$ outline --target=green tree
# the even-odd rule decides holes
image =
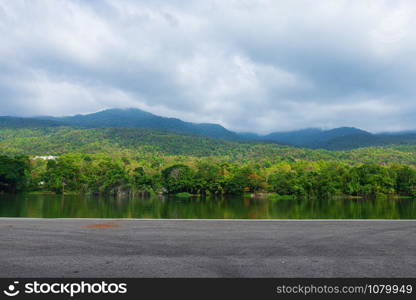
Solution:
[[[25,156],[10,157],[4,156],[0,156],[0,192],[4,192],[11,193],[19,192],[25,190],[28,185],[29,181],[30,167],[29,159]]]
[[[185,165],[181,164],[177,164],[163,170],[162,173],[162,178],[164,185],[168,193],[175,193],[186,192],[191,193],[196,192],[197,188],[193,170],[189,167]]]

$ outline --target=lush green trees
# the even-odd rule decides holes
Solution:
[[[382,166],[375,164],[366,164],[354,166],[340,163],[322,162],[318,165],[311,163],[304,164],[304,161],[301,166],[297,163],[286,169],[277,169],[274,173],[269,176],[269,190],[284,195],[314,196],[325,197],[341,194],[355,196],[375,196],[379,194],[394,194],[397,192],[403,195],[411,195],[412,187],[416,182],[412,175],[416,170],[407,166],[402,166],[398,168],[392,167]]]
[[[81,184],[80,179],[80,169],[74,156],[66,156],[56,160],[49,160],[47,164],[45,176],[45,180],[48,188],[52,191],[59,193],[63,193],[67,190],[71,191],[76,190],[80,190]]]
[[[108,128],[92,129],[87,129],[63,127],[47,127],[45,128],[3,128],[0,132],[0,154],[11,155],[25,154],[30,155],[61,155],[74,152],[88,154],[100,154],[104,153],[110,156],[120,158],[124,157],[128,161],[140,157],[154,169],[160,169],[166,166],[166,157],[173,156],[183,156],[195,158],[212,157],[220,158],[224,161],[243,163],[254,163],[263,168],[268,168],[273,165],[281,162],[314,161],[327,161],[351,163],[377,163],[416,165],[416,145],[406,145],[382,147],[373,147],[344,151],[315,150],[290,147],[271,143],[237,142],[227,141],[197,136],[143,129]]]
[[[98,192],[108,194],[127,193],[130,186],[129,177],[123,165],[116,162],[110,161],[101,161],[98,165],[96,169],[96,176],[95,185],[99,187]]]
[[[197,193],[198,187],[194,173],[194,171],[189,167],[185,165],[181,164],[177,164],[163,170],[162,173],[163,185],[166,189],[168,193],[182,193],[180,192]]]
[[[40,128],[5,128],[0,131],[0,154],[14,155],[0,159],[0,192],[12,192],[27,189],[53,191],[57,193],[123,194],[148,193],[179,193],[183,192],[212,195],[265,192],[272,192],[284,195],[329,197],[339,194],[355,196],[375,196],[379,194],[397,194],[405,196],[416,196],[416,146],[404,145],[398,146],[365,148],[348,151],[333,151],[296,148],[273,144],[225,141],[196,136],[144,129],[113,129],[109,128],[89,129],[62,127]],[[30,165],[27,158],[15,156],[20,154],[37,155],[58,155],[59,159],[47,161],[32,159]]]
[[[222,166],[218,164],[210,163],[206,162],[200,162],[197,166],[195,177],[196,188],[200,194],[211,194],[216,195],[224,193],[224,185],[225,181],[224,174],[224,170]]]
[[[403,195],[416,196],[416,169],[412,168],[408,166],[397,166],[394,168],[396,172],[396,177],[395,192],[399,194],[399,195]]]
[[[159,176],[153,176],[153,177],[146,173],[143,167],[138,167],[133,170],[131,179],[132,185],[133,186],[135,191],[141,193],[142,195],[152,193],[150,192],[155,192],[160,190],[161,186]]]
[[[54,161],[49,161],[44,175],[48,188],[56,192],[73,191],[81,191],[93,193],[117,194],[121,191],[146,193],[153,192],[205,194],[237,194],[245,192],[272,192],[283,195],[329,197],[336,195],[367,196],[376,196],[380,194],[395,194],[412,196],[416,195],[416,169],[410,166],[400,165],[385,166],[374,164],[367,164],[351,165],[343,163],[321,161],[317,162],[300,161],[289,163],[281,163],[263,168],[257,164],[220,163],[206,160],[190,165],[178,163],[165,167],[159,172],[159,166],[155,169],[150,169],[146,172],[144,167],[137,166],[137,162],[124,159],[117,160],[106,157],[90,158],[74,155],[66,155]]]
[[[29,183],[30,168],[29,159],[24,156],[10,157],[4,156],[0,156],[0,193],[3,192],[13,193],[25,190]]]
[[[230,172],[226,179],[224,189],[225,193],[236,194],[244,192],[255,192],[263,189],[266,187],[265,183],[264,178],[255,171],[252,167],[244,166],[240,167],[236,166],[230,170]]]
[[[130,184],[132,179],[127,172],[123,164],[108,157],[94,160],[89,156],[74,154],[68,154],[62,156],[55,160],[48,160],[44,175],[45,182],[48,189],[57,193],[72,192],[80,192],[96,194],[108,194],[125,193],[130,190]]]
[[[48,161],[36,159],[29,164],[28,158],[0,156],[0,191],[11,192],[22,190],[27,187],[33,190],[44,190],[59,193],[76,193],[126,195],[156,193],[187,193],[204,195],[209,194],[213,195],[266,192],[303,197],[331,197],[335,195],[368,196],[395,194],[403,196],[416,196],[416,167],[398,164],[387,165],[375,164],[350,164],[342,162],[320,161],[313,162],[302,160],[273,163],[269,161],[256,161],[227,162],[215,157],[199,158],[184,156],[171,157],[133,156],[111,156],[104,154],[73,154],[69,153]]]
[[[300,183],[298,174],[293,171],[280,170],[270,176],[269,182],[269,190],[278,194],[283,195],[299,195],[304,194],[304,188]]]
[[[365,195],[390,194],[392,194],[395,192],[394,187],[396,179],[395,177],[395,173],[392,169],[378,165],[374,164],[366,164],[358,167],[352,168],[351,172],[356,173],[356,175],[359,179],[358,194]]]

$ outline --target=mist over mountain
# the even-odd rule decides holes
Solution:
[[[86,128],[141,128],[201,136],[225,140],[238,141],[249,141],[259,143],[273,143],[306,148],[334,150],[342,150],[374,146],[399,145],[411,145],[416,144],[416,132],[412,131],[374,134],[354,127],[342,127],[326,130],[315,128],[310,128],[285,132],[275,132],[265,135],[248,132],[238,133],[231,131],[218,124],[206,123],[193,123],[174,118],[163,117],[135,108],[126,109],[109,109],[90,114],[59,117],[45,116],[32,118],[12,117],[0,117],[0,128],[8,128],[47,127],[64,126]]]

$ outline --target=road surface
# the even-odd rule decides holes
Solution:
[[[121,220],[99,219],[32,219],[0,218],[0,277],[277,277],[416,277],[416,221],[315,221],[273,220],[269,221],[195,220]]]

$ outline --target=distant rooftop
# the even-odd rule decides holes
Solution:
[[[50,156],[35,156],[34,159],[38,159],[49,160],[53,160],[57,158],[57,156],[53,156],[49,155]]]

